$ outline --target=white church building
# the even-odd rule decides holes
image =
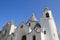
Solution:
[[[45,8],[42,15],[40,19],[40,21],[39,23],[35,16],[34,13],[26,23],[22,22],[20,24],[18,27],[14,25],[12,21],[8,22],[0,32],[0,40],[59,40],[57,30],[56,25],[54,21],[53,14],[52,16],[52,11],[50,9],[46,8]]]

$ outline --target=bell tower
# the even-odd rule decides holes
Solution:
[[[46,32],[45,36],[45,40],[59,40],[57,30],[56,25],[54,21],[54,18],[53,18],[51,10],[46,7],[43,12],[41,19],[41,26],[45,28]]]

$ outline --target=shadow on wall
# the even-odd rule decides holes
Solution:
[[[59,35],[59,40],[60,40],[60,33]]]

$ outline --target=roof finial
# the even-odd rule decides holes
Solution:
[[[34,12],[33,11],[32,16],[34,16]]]

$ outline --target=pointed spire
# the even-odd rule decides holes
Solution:
[[[34,13],[33,13],[29,21],[33,22],[37,21],[36,17],[35,17]]]

